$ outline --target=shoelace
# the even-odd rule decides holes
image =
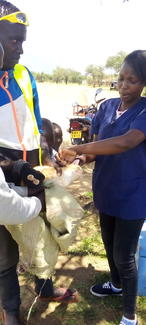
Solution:
[[[102,287],[104,288],[111,289],[111,284],[108,280],[108,282],[104,283]]]

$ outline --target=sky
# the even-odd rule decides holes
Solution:
[[[146,12],[146,0],[131,0],[127,1],[119,0],[13,0],[9,0],[21,10],[28,14],[29,24],[27,35],[27,39],[24,45],[24,53],[19,63],[25,64],[32,71],[50,73],[57,67],[69,68],[84,73],[86,68],[89,64],[104,66],[108,57],[115,55],[120,51],[128,53],[137,49],[146,49],[146,20],[145,16]]]

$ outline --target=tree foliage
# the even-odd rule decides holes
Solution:
[[[52,80],[57,83],[62,82],[63,81],[63,77],[64,69],[59,67],[58,67],[53,71],[52,76]]]
[[[86,68],[86,74],[88,83],[93,85],[93,87],[100,86],[102,85],[102,83],[104,76],[104,68],[102,66],[90,65]]]
[[[79,84],[81,83],[83,78],[80,72],[72,70],[73,69],[66,69],[59,67],[57,67],[53,72],[52,76],[52,80],[56,82],[57,83],[61,82],[65,82],[65,84],[68,84],[69,82],[74,83],[79,83]]]
[[[106,68],[110,68],[114,70],[116,72],[114,73],[119,73],[120,68],[123,61],[127,54],[123,51],[121,51],[116,54],[118,55],[113,56],[111,56],[107,59],[106,64]]]
[[[120,69],[122,63],[124,59],[127,54],[123,51],[119,51],[116,55],[108,57],[107,61],[105,66],[100,66],[91,64],[87,66],[85,70],[85,74],[83,75],[79,72],[71,69],[67,69],[60,67],[56,67],[56,68],[50,75],[43,72],[39,73],[33,72],[33,74],[35,78],[38,82],[46,82],[51,80],[52,81],[56,83],[62,83],[62,82],[66,84],[71,83],[76,83],[80,84],[85,80],[86,80],[88,84],[93,86],[94,87],[98,86],[102,86],[104,80],[104,84],[108,84],[109,82],[112,78],[113,74],[111,74],[111,70],[109,74],[107,74],[106,68],[108,68],[112,69],[115,74],[115,76],[117,75]]]
[[[51,76],[43,72],[39,73],[35,72],[32,72],[33,75],[35,79],[39,82],[46,82],[50,80],[51,78]]]

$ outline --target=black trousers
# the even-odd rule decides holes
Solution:
[[[137,287],[137,269],[135,261],[135,255],[137,248],[138,241],[141,230],[143,224],[145,219],[133,220],[120,219],[120,218],[107,215],[100,212],[100,222],[102,238],[105,248],[110,269],[112,282],[116,286],[121,286],[123,290],[123,300],[124,314],[131,316],[135,314],[136,305]]]

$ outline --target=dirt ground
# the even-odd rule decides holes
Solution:
[[[65,311],[68,307],[67,305],[56,303],[46,303],[38,301],[32,306],[35,300],[36,296],[34,290],[34,286],[31,275],[21,274],[19,278],[21,286],[22,308],[22,314],[26,324],[31,325],[37,324],[38,325],[57,325],[66,324],[61,322],[60,316],[57,316],[59,308]],[[84,256],[80,256],[62,255],[60,254],[56,267],[54,278],[53,279],[56,287],[63,286],[72,288],[76,288],[76,284],[78,283],[77,288],[84,277],[84,281],[85,281],[92,277],[94,272],[94,268],[89,264],[88,259]],[[85,194],[91,191],[91,184],[92,164],[89,166],[84,168],[83,175],[80,180],[75,181],[72,185],[69,186],[69,190],[73,194],[83,207],[90,203],[91,199],[87,198]],[[28,318],[28,313],[31,307],[32,309],[29,320],[30,321],[26,322],[27,316]],[[80,236],[77,235],[76,241],[78,242],[80,240]],[[87,229],[84,229],[84,232],[83,236],[86,236]],[[94,208],[91,212],[95,213]]]
[[[18,275],[19,277],[21,288],[21,297],[22,299],[21,312],[24,324],[31,325],[83,325],[100,324],[100,322],[96,323],[82,320],[82,318],[78,324],[78,313],[81,314],[82,303],[66,305],[55,303],[43,303],[37,300],[34,290],[34,284],[31,275],[26,273]],[[94,100],[95,88],[89,88],[85,86],[70,86],[49,84],[38,84],[41,112],[42,117],[46,117],[55,122],[60,124],[63,130],[65,144],[70,142],[70,136],[67,131],[69,123],[69,119],[72,114],[72,103],[77,101],[82,105],[91,104]],[[77,288],[79,291],[81,302],[85,293],[88,297],[86,286],[87,282],[93,281],[95,273],[96,262],[90,260],[89,256],[72,255],[68,254],[69,255],[60,255],[56,267],[53,281],[56,287],[63,286],[73,288]],[[81,180],[74,182],[69,189],[80,203],[83,207],[92,201],[90,198],[84,194],[91,192],[91,178],[93,165],[92,164],[84,168],[83,176]],[[88,226],[87,217],[86,220],[81,222],[75,244],[77,244],[84,238],[86,237],[90,230]],[[95,218],[95,211],[92,207],[89,207],[90,215],[89,223],[92,222],[92,218]],[[84,311],[85,315],[88,310],[88,298],[85,302],[86,307]],[[102,262],[101,270],[107,269],[107,265]],[[111,93],[107,92],[105,97],[109,97]],[[75,320],[71,317],[75,312]],[[100,271],[100,265],[98,265],[99,273]],[[30,317],[27,315],[30,311]]]
[[[23,273],[19,275],[19,279],[21,287],[21,297],[22,301],[21,310],[22,317],[24,324],[31,325],[37,324],[38,325],[56,325],[67,324],[65,325],[73,324],[77,324],[76,322],[71,323],[70,320],[64,322],[61,315],[67,312],[67,309],[71,306],[58,303],[48,303],[40,302],[36,297],[34,290],[34,285],[32,277],[30,274]],[[62,255],[60,254],[56,267],[55,274],[53,280],[56,287],[62,286],[72,288],[79,288],[83,278],[85,283],[94,275],[94,269],[91,265],[87,256]],[[74,183],[69,186],[69,191],[73,194],[83,207],[84,207],[93,201],[85,194],[91,192],[91,186],[92,164],[88,166],[84,167],[83,174],[80,180],[74,181]],[[79,235],[77,235],[76,242],[80,241],[81,237],[85,237],[88,232],[88,228],[86,227],[79,231]],[[95,213],[94,209],[89,204],[90,208],[91,215]],[[27,315],[30,311],[30,317]],[[27,323],[27,318],[29,319]]]
[[[71,138],[67,130],[69,126],[69,118],[71,118],[73,114],[73,109],[72,104],[77,102],[81,105],[90,105],[94,103],[94,99],[96,88],[90,87],[86,85],[69,85],[49,83],[38,83],[37,85],[38,89],[40,106],[41,116],[49,119],[53,122],[57,123],[62,127],[63,131],[63,135],[64,141]],[[103,91],[98,95],[98,99],[104,98],[117,97],[117,91],[111,91],[107,89],[103,89]]]

